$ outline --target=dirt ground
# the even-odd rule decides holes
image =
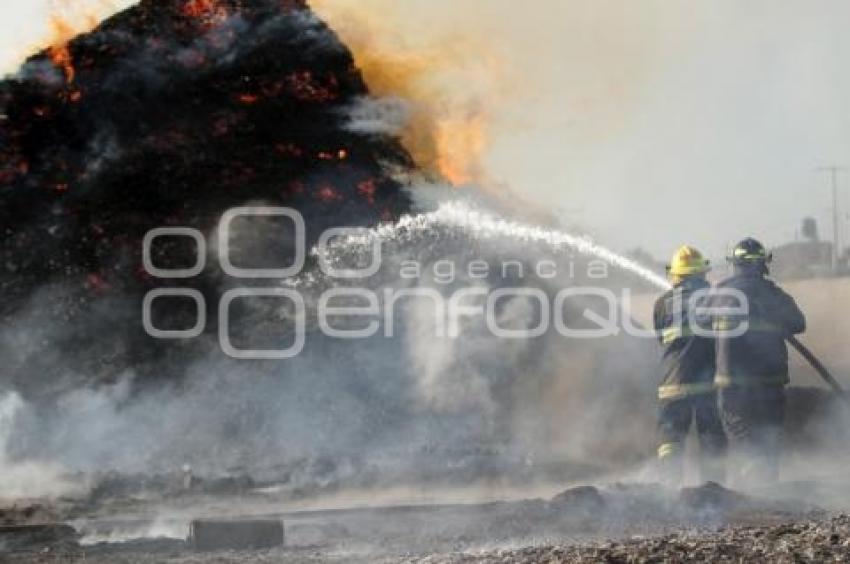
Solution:
[[[699,533],[684,532],[660,536],[636,537],[628,540],[585,545],[557,546],[496,551],[477,555],[461,554],[409,559],[404,561],[433,564],[503,564],[577,562],[749,562],[758,561],[778,563],[821,562],[846,562],[850,557],[850,516],[841,515],[830,519],[785,524],[768,527],[728,527],[715,532]]]
[[[0,533],[0,562],[81,563],[165,563],[368,562],[394,563],[539,562],[631,562],[744,560],[789,561],[841,561],[850,558],[850,518],[829,508],[829,500],[845,499],[846,491],[835,488],[803,483],[785,484],[771,491],[745,495],[713,484],[671,492],[653,484],[573,487],[551,498],[504,502],[335,509],[262,514],[264,518],[279,518],[285,523],[286,547],[271,550],[195,552],[180,534],[186,524],[175,516],[170,523],[139,506],[121,518],[117,515],[88,522],[77,520],[53,530],[35,530],[27,539],[6,526]],[[92,530],[111,531],[112,538],[95,542]],[[235,516],[245,500],[231,499]]]
[[[441,564],[501,564],[579,562],[707,562],[727,561],[736,562],[761,561],[781,563],[818,562],[846,562],[850,557],[850,516],[840,515],[833,518],[760,527],[746,526],[724,528],[713,532],[679,532],[656,536],[639,536],[617,541],[595,542],[483,551],[403,556],[383,556],[363,554],[331,554],[316,550],[281,550],[250,552],[229,552],[206,554],[188,554],[179,550],[146,552],[127,550],[123,552],[56,552],[22,553],[5,556],[4,562],[28,562],[45,563],[65,562],[110,563],[134,563],[161,562],[177,564],[212,563],[228,564],[265,563],[362,562]]]

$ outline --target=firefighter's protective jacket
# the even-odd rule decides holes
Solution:
[[[711,321],[710,317],[696,318],[699,306],[704,307],[710,298],[707,292],[711,287],[704,279],[697,277],[688,277],[658,299],[654,309],[654,327],[663,348],[662,370],[658,393],[661,400],[676,400],[714,391],[715,359],[715,345],[712,338],[695,334],[693,329],[697,324],[704,329],[710,329]]]
[[[715,380],[718,387],[739,386],[781,386],[789,383],[787,348],[785,342],[786,337],[805,331],[806,324],[804,316],[793,299],[770,280],[755,272],[744,272],[735,275],[718,285],[718,289],[732,289],[740,291],[746,299],[746,313],[730,314],[714,313],[714,328],[717,332],[717,372]],[[738,297],[718,294],[710,300],[713,308],[738,305]],[[744,321],[748,322],[747,329],[741,336],[735,336],[731,331]]]

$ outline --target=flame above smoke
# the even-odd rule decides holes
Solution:
[[[476,108],[472,108],[467,112],[462,112],[457,115],[447,115],[437,120],[435,127],[435,147],[438,170],[454,184],[465,184],[485,180],[484,170],[480,163],[487,147],[488,129],[487,115]]]
[[[70,51],[67,46],[67,44],[62,44],[64,45],[51,47],[49,49],[49,55],[54,64],[63,70],[68,84],[72,83],[74,80],[76,71],[73,64],[73,60]]]
[[[489,184],[482,160],[488,148],[494,106],[498,101],[501,66],[490,49],[468,44],[468,39],[458,36],[448,36],[438,43],[430,42],[426,46],[407,44],[382,22],[378,13],[346,0],[312,0],[311,5],[342,37],[354,53],[357,64],[375,96],[398,96],[410,102],[411,109],[406,128],[401,133],[402,141],[422,168],[440,175],[453,184]],[[70,86],[76,75],[73,58],[67,47],[68,41],[76,35],[92,30],[102,19],[136,2],[132,0],[48,0],[48,30],[33,45],[49,45],[49,56]],[[218,0],[186,0],[184,13],[201,21],[213,22],[227,12],[226,4]],[[312,82],[301,79],[299,83],[311,86]],[[334,85],[319,85],[323,91]],[[30,45],[28,52],[36,50]]]
[[[411,111],[406,128],[401,133],[403,142],[421,167],[439,174],[454,185],[477,184],[487,186],[489,182],[482,161],[488,148],[492,119],[502,88],[501,63],[490,47],[471,43],[470,39],[457,35],[444,37],[438,42],[429,41],[425,46],[408,43],[383,22],[382,14],[363,5],[342,0],[314,0],[310,3],[353,51],[357,65],[374,95],[400,97],[411,103]]]
[[[92,30],[104,19],[119,10],[134,4],[137,0],[28,0],[26,8],[22,6],[11,11],[18,19],[29,18],[21,22],[16,22],[15,36],[7,38],[0,51],[0,71],[13,72],[25,58],[47,46],[53,63],[63,72],[67,83],[72,82],[75,74],[72,57],[66,48],[67,43],[78,34]],[[20,14],[16,14],[16,9],[20,10]]]
[[[72,2],[71,0],[55,1],[50,4],[49,24],[50,36],[48,43],[55,47],[61,47],[68,43],[74,36],[89,31],[95,27],[105,15],[114,11],[116,7],[110,2]]]

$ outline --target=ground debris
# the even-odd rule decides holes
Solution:
[[[371,506],[279,511],[289,497],[255,491],[244,495],[211,496],[192,491],[175,497],[168,506],[161,496],[120,509],[108,494],[84,514],[76,507],[67,522],[78,528],[79,542],[30,542],[8,549],[0,560],[12,562],[84,562],[88,564],[138,562],[196,563],[326,562],[413,563],[637,562],[722,561],[818,562],[850,560],[850,517],[816,508],[801,499],[775,499],[729,490],[714,484],[674,491],[654,484],[619,484],[573,487],[550,498],[492,502]],[[190,528],[185,516],[209,519],[278,519],[286,522],[286,544],[242,545],[227,544],[225,550],[197,553],[186,540]]]
[[[712,532],[695,533],[691,532],[674,533],[658,537],[637,537],[624,541],[611,541],[597,544],[556,547],[540,547],[493,551],[477,554],[454,554],[401,560],[406,563],[453,564],[506,564],[580,562],[637,563],[668,562],[707,562],[724,561],[733,562],[762,561],[782,563],[801,562],[842,562],[850,560],[850,516],[840,515],[828,520],[790,523],[767,527],[731,527]]]

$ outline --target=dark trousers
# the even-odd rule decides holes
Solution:
[[[678,399],[662,401],[659,408],[659,460],[664,480],[671,485],[678,486],[682,483],[685,441],[692,424],[695,423],[700,445],[700,477],[702,481],[712,481],[720,483],[725,480],[725,456],[727,448],[727,441],[719,411],[716,393],[708,393]]]
[[[779,460],[781,452],[782,430],[785,412],[785,389],[781,386],[728,387],[721,391],[720,402],[724,424],[731,440],[736,458],[736,481],[742,485],[755,486],[776,482],[779,477]]]

